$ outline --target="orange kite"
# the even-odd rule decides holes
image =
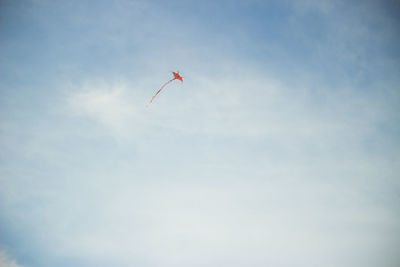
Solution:
[[[179,71],[175,72],[172,72],[174,76],[174,78],[170,80],[163,85],[162,86],[151,99],[148,104],[148,105],[152,103],[154,99],[167,84],[175,80],[181,80],[179,81],[183,82],[183,77],[179,75]]]

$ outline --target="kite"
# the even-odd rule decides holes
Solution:
[[[172,72],[174,76],[174,78],[170,80],[163,85],[162,86],[151,99],[148,104],[149,106],[152,103],[155,98],[166,85],[171,82],[175,80],[181,80],[179,81],[183,82],[183,77],[179,75],[179,71],[175,72]]]

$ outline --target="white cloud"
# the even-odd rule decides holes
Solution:
[[[117,136],[125,136],[126,132],[131,133],[132,128],[138,128],[138,121],[141,118],[136,114],[141,110],[143,115],[145,104],[141,103],[134,97],[127,96],[127,85],[122,83],[114,84],[109,84],[102,82],[83,85],[78,92],[69,98],[69,103],[72,108],[73,114],[87,116],[99,122],[105,126]],[[133,124],[128,122],[134,122]]]
[[[135,140],[139,136],[156,136],[166,130],[185,135],[207,135],[239,137],[269,140],[289,149],[312,144],[317,149],[330,149],[344,147],[348,144],[357,145],[375,133],[377,125],[385,116],[383,101],[358,94],[349,88],[315,88],[315,85],[302,84],[290,85],[279,82],[254,69],[246,69],[238,68],[237,72],[221,75],[229,78],[208,78],[200,74],[188,73],[189,78],[183,84],[173,83],[168,85],[149,107],[145,106],[156,90],[145,82],[139,86],[130,85],[129,81],[121,82],[99,82],[88,81],[82,86],[77,86],[69,96],[69,108],[72,114],[90,118],[104,126],[116,139]]]
[[[208,264],[222,266],[262,265],[301,266],[317,265],[332,266],[369,266],[362,256],[352,258],[353,254],[371,253],[378,263],[385,260],[376,253],[382,246],[389,247],[396,244],[397,240],[388,236],[390,231],[400,231],[393,223],[398,219],[392,211],[371,200],[367,192],[375,192],[379,173],[394,166],[384,158],[371,158],[363,152],[363,141],[375,135],[376,128],[386,113],[380,100],[361,95],[348,88],[335,89],[322,87],[317,90],[306,84],[288,85],[267,77],[253,69],[238,69],[240,76],[235,73],[227,79],[206,77],[200,74],[189,74],[183,85],[176,83],[170,84],[147,109],[146,104],[156,90],[147,86],[148,80],[134,87],[129,81],[88,82],[71,90],[68,105],[73,114],[91,119],[104,127],[120,142],[131,141],[146,145],[139,153],[151,156],[151,162],[144,162],[145,166],[136,166],[110,170],[111,174],[93,174],[97,189],[108,193],[84,195],[82,199],[93,198],[102,209],[93,211],[88,215],[80,211],[79,228],[71,228],[75,219],[53,228],[53,236],[62,246],[63,252],[76,257],[88,257],[116,262],[123,267],[140,261],[146,265],[185,266],[199,264]],[[163,139],[169,130],[180,136],[200,135],[227,138],[233,137],[239,142],[246,139],[261,145],[270,143],[286,151],[279,161],[276,151],[267,151],[258,159],[254,151],[234,150],[221,145],[217,148],[206,147],[208,154],[202,162],[179,167],[187,163],[182,159],[175,163],[169,158],[158,160],[156,153],[169,148],[168,143],[159,149],[154,149],[155,144],[148,141],[147,134]],[[163,163],[172,165],[173,171],[156,170]],[[396,259],[391,253],[385,254],[393,263]],[[190,143],[183,149],[190,150],[194,145]],[[179,146],[179,140],[174,140],[174,146]],[[59,232],[68,233],[60,238]],[[138,168],[150,168],[142,172]],[[229,161],[232,156],[238,161]]]
[[[6,251],[2,250],[0,250],[0,266],[3,267],[22,267],[22,265],[17,264],[17,262],[8,255]]]

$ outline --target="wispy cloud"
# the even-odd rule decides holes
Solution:
[[[8,255],[5,250],[0,250],[0,266],[5,267],[24,267],[21,265],[17,264],[17,262]]]
[[[310,140],[316,145],[325,146],[329,144],[336,146],[345,146],[349,144],[362,143],[368,138],[376,133],[378,125],[384,120],[386,114],[383,100],[363,96],[348,88],[334,88],[324,87],[316,88],[307,83],[292,85],[285,84],[253,69],[244,66],[237,69],[237,73],[221,73],[222,77],[232,75],[238,78],[211,78],[194,73],[188,73],[189,80],[183,84],[170,84],[150,107],[145,107],[148,100],[157,88],[136,87],[127,81],[123,82],[105,82],[87,81],[84,85],[76,87],[68,97],[69,111],[73,114],[90,118],[105,126],[116,138],[156,133],[158,129],[172,130],[184,134],[197,134],[261,138],[273,140],[281,145],[299,145]]]

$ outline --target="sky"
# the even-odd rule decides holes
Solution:
[[[400,266],[400,228],[400,4],[396,1],[267,0],[229,1],[132,0],[92,1],[2,0],[0,4],[0,265],[5,267],[96,266],[178,267],[215,266],[221,267],[262,266],[338,266],[345,267]],[[183,83],[175,81],[166,86],[149,107],[145,106],[160,86],[172,77],[171,71],[179,71],[185,78]]]

